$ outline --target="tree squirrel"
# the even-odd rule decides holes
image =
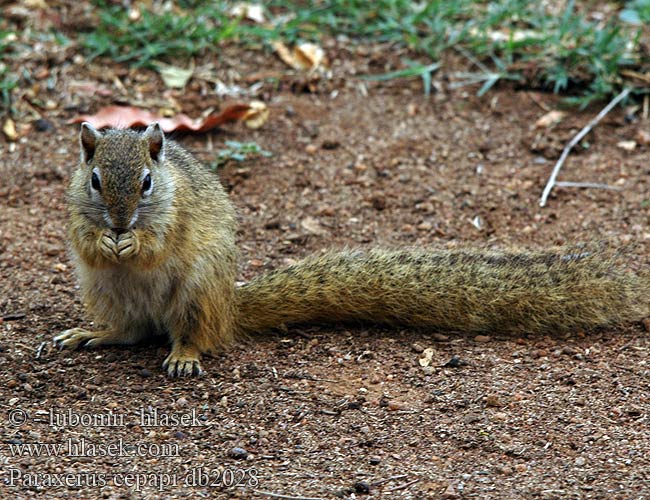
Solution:
[[[156,122],[141,133],[130,130],[98,130],[83,122],[80,133],[81,159],[67,192],[70,214],[69,239],[84,302],[97,323],[106,327],[95,332],[75,327],[54,337],[60,348],[92,347],[111,344],[132,344],[152,334],[168,334],[173,347],[162,365],[170,376],[188,376],[201,374],[200,355],[227,347],[237,336],[292,323],[360,320],[386,324],[469,332],[554,332],[614,325],[643,318],[649,312],[650,280],[625,270],[602,252],[574,253],[566,248],[553,251],[495,251],[483,249],[382,250],[329,252],[265,274],[238,288],[235,284],[238,257],[235,210],[217,177],[178,144],[166,138]]]

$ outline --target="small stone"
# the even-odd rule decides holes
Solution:
[[[372,456],[374,457],[370,457],[369,461],[370,465],[377,465],[381,463],[381,458],[377,456]]]
[[[521,473],[526,472],[528,468],[526,464],[516,464],[514,468],[517,472]]]
[[[626,151],[632,151],[636,148],[637,144],[636,141],[630,140],[626,140],[628,141],[620,141],[617,143],[617,147]]]
[[[389,410],[394,411],[402,410],[406,409],[406,405],[403,403],[396,401],[389,401],[387,406]]]
[[[42,118],[41,118],[34,121],[34,127],[37,131],[42,132],[46,132],[54,129],[54,125],[49,120]]]
[[[245,449],[238,447],[233,447],[229,452],[229,456],[237,460],[243,460],[247,458],[248,457],[248,453]]]
[[[311,155],[315,154],[318,150],[318,148],[317,146],[313,144],[310,144],[305,147],[305,151],[306,153]]]
[[[511,467],[507,466],[499,466],[497,467],[496,468],[496,472],[503,475],[510,475],[513,473],[513,469]]]
[[[486,335],[478,335],[474,337],[474,341],[480,343],[484,343],[489,342],[491,341],[491,337]]]
[[[503,404],[498,395],[488,395],[486,398],[486,405],[489,407],[499,407],[503,406]]]
[[[463,421],[467,424],[475,423],[476,422],[481,420],[480,416],[479,416],[476,414],[467,414],[463,419]]]
[[[176,431],[174,434],[174,438],[181,440],[187,438],[187,434],[181,431]]]
[[[576,458],[575,463],[578,466],[584,466],[586,463],[586,459],[583,457],[581,456]]]
[[[337,140],[331,140],[333,139],[327,140],[328,139],[324,140],[321,147],[325,150],[332,150],[336,149],[340,147],[340,142]]]
[[[368,494],[370,491],[370,485],[365,481],[359,481],[353,484],[353,486],[356,493],[363,494]]]
[[[186,398],[182,397],[180,397],[176,402],[176,406],[179,407],[184,407],[188,405],[188,401]]]
[[[444,342],[449,340],[449,336],[439,333],[434,333],[432,336],[432,338],[436,341],[440,342]]]
[[[444,367],[457,368],[462,366],[466,364],[466,363],[461,360],[458,356],[452,356],[452,357],[448,362],[443,365]]]
[[[421,353],[423,352],[425,348],[421,344],[417,343],[413,343],[415,344],[412,344],[412,350],[417,353]]]
[[[383,196],[378,195],[373,197],[371,201],[372,205],[375,210],[380,211],[384,210],[386,207],[386,198]]]
[[[149,369],[145,368],[143,368],[138,372],[141,377],[146,378],[151,377],[152,373]]]

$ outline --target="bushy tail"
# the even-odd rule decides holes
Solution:
[[[307,258],[295,264],[258,277],[236,290],[240,331],[249,333],[293,323],[352,321],[359,320],[382,324],[427,327],[438,330],[472,332],[553,332],[611,326],[641,319],[650,313],[650,280],[630,272],[606,251],[588,251],[566,248],[555,251],[542,252],[496,251],[473,249],[423,251],[419,250],[384,250],[331,252]]]

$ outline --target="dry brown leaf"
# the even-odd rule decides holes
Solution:
[[[265,103],[258,101],[252,101],[249,106],[250,106],[249,110],[245,112],[241,119],[249,128],[253,129],[257,129],[261,127],[268,119],[269,115],[269,110]]]
[[[304,71],[313,71],[327,64],[324,50],[320,47],[311,43],[303,43],[296,46],[291,51],[283,42],[277,41],[271,44],[282,60],[288,65],[294,69]]]
[[[636,134],[635,137],[636,141],[640,144],[645,146],[650,145],[650,132],[647,131],[642,129],[639,129]]]
[[[233,104],[218,113],[214,113],[199,119],[193,119],[183,113],[170,118],[166,118],[144,109],[128,106],[110,106],[103,108],[93,115],[84,115],[73,118],[69,123],[78,123],[86,121],[96,128],[110,127],[119,128],[127,128],[135,126],[146,126],[157,121],[165,132],[180,131],[205,132],[225,123],[243,120],[255,120],[255,113],[262,114],[258,104]]]
[[[430,366],[431,362],[433,358],[434,351],[432,348],[428,348],[423,351],[423,357],[418,360],[420,365],[420,366],[425,367]]]
[[[246,18],[255,22],[259,24],[264,24],[265,20],[263,9],[263,5],[259,4],[253,4],[246,2],[242,2],[235,5],[230,9],[229,14],[234,17],[239,17]]]
[[[14,142],[18,139],[18,135],[16,129],[15,122],[9,117],[5,122],[3,126],[2,130],[8,141]]]
[[[535,126],[537,128],[547,128],[558,124],[565,118],[566,114],[565,112],[557,110],[552,110],[545,114],[536,121]]]

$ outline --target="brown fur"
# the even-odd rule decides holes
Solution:
[[[154,124],[143,134],[119,129],[100,133],[85,124],[81,129],[82,161],[73,178],[68,195],[71,218],[69,235],[84,302],[95,320],[109,329],[92,332],[77,328],[62,333],[54,339],[63,347],[135,342],[152,333],[168,333],[173,347],[164,364],[170,376],[200,374],[199,354],[225,348],[235,337],[286,324],[351,320],[469,332],[552,332],[608,326],[642,318],[648,313],[649,279],[629,273],[600,251],[582,252],[571,248],[545,252],[513,251],[500,252],[481,249],[437,250],[387,250],[327,252],[257,278],[239,289],[234,287],[237,258],[234,209],[217,178],[177,144],[163,139],[161,130]],[[150,170],[154,190],[145,198],[142,178]],[[102,178],[100,195],[90,188],[93,169]]]

